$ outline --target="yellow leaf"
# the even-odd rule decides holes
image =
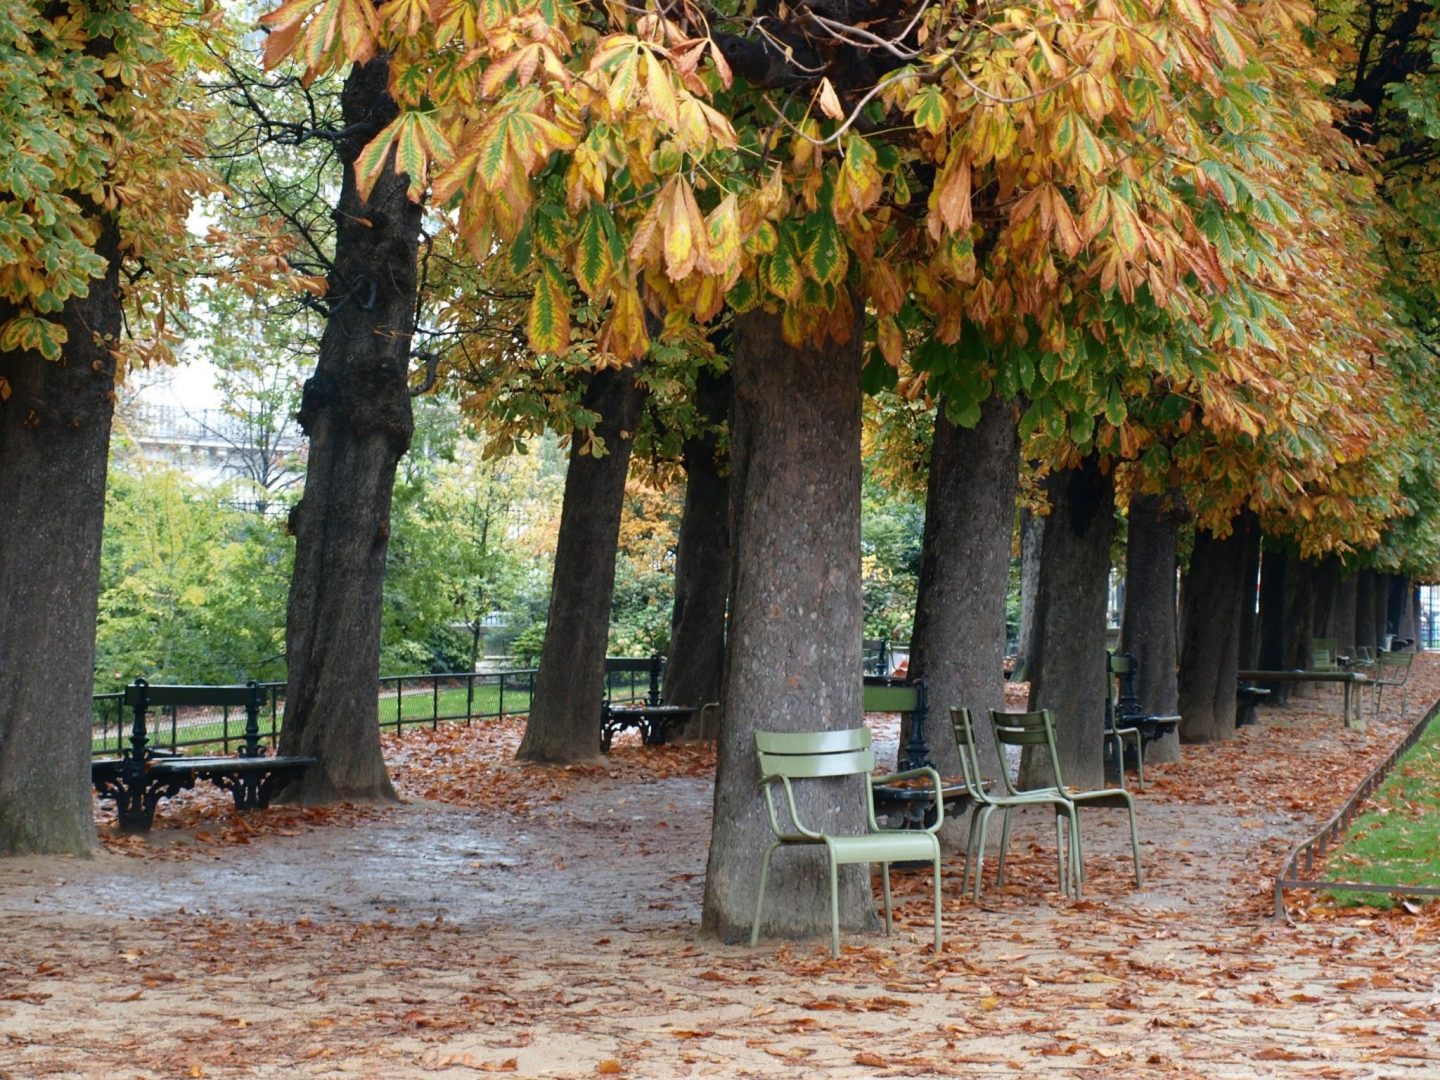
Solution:
[[[666,68],[657,58],[653,52],[647,51],[645,55],[646,69],[646,95],[654,116],[673,131],[679,127],[679,117],[676,97]]]
[[[845,116],[845,111],[831,82],[828,78],[822,78],[817,94],[819,108],[824,115],[836,120],[842,120]]]
[[[703,223],[689,183],[681,178],[672,182],[661,220],[664,237],[664,251],[667,276],[674,282],[687,276],[695,267],[705,241]]]

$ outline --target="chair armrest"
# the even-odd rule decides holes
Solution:
[[[936,812],[936,820],[922,831],[933,833],[940,828],[944,820],[943,782],[936,769],[926,766],[877,777],[871,775],[870,780],[871,797],[868,804],[871,827],[878,830],[878,825],[875,821],[873,791],[874,786],[889,784],[902,780],[929,777],[933,783]]]
[[[798,819],[798,812],[789,778],[781,774],[771,774],[760,777],[758,784],[763,793],[773,832],[779,838],[790,834],[781,827],[775,807],[770,785],[776,781],[780,782],[784,790],[790,818],[798,834],[814,840],[823,840],[822,834],[808,828]],[[871,815],[873,821],[873,808]]]

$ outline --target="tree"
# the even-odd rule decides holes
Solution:
[[[108,444],[117,366],[164,359],[173,340],[165,319],[181,299],[179,283],[194,250],[184,226],[192,201],[214,183],[196,164],[204,115],[194,98],[191,73],[165,53],[194,55],[196,22],[174,28],[174,14],[148,5],[63,3],[43,5],[6,0],[0,7],[0,142],[8,149],[0,178],[0,487],[0,668],[7,673],[0,685],[0,854],[87,852],[93,839],[88,769],[88,728]]]
[[[596,372],[589,381],[583,403],[597,418],[591,439],[573,439],[556,555],[545,641],[525,733],[516,755],[523,760],[564,763],[598,756],[598,710],[604,695],[604,663],[615,571],[615,555],[631,448],[644,394],[632,366]]]
[[[403,174],[387,172],[362,192],[353,166],[365,148],[398,114],[388,91],[388,58],[378,55],[352,67],[341,98],[347,134],[338,144],[343,170],[338,206],[334,259],[326,296],[329,307],[315,374],[305,383],[299,419],[311,443],[303,497],[289,515],[297,549],[287,615],[288,684],[280,753],[316,756],[319,763],[283,792],[285,799],[304,803],[395,798],[380,751],[377,703],[383,577],[390,530],[389,517],[396,463],[409,445],[413,429],[408,382],[411,339],[416,320],[420,207],[406,196],[411,181]]]
[[[1234,738],[1242,597],[1247,566],[1258,560],[1259,530],[1253,514],[1243,513],[1221,535],[1208,529],[1197,529],[1190,562],[1181,584],[1180,666],[1178,692],[1181,741],[1198,743]]]
[[[1168,499],[1154,495],[1132,495],[1127,514],[1124,611],[1122,616],[1120,650],[1134,655],[1137,664],[1136,693],[1143,708],[1154,715],[1176,715],[1178,710],[1178,666],[1177,545],[1180,523],[1187,509],[1177,504],[1178,492]],[[1160,739],[1146,751],[1146,757],[1157,762],[1178,760],[1178,734]]]
[[[1014,405],[993,397],[983,405],[978,424],[968,430],[953,423],[942,405],[937,409],[930,458],[923,545],[909,674],[926,680],[931,708],[930,745],[933,759],[943,775],[959,775],[961,765],[949,727],[949,706],[964,705],[980,721],[990,708],[1003,709],[1006,604],[1019,468],[1019,443]],[[994,746],[987,722],[976,725],[977,740],[984,747]],[[984,748],[981,759],[989,760],[993,751]]]

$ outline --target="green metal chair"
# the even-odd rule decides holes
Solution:
[[[1116,704],[1117,682],[1127,675],[1133,676],[1137,666],[1132,654],[1109,652],[1107,656],[1107,687],[1105,723],[1103,731],[1104,744],[1108,752],[1114,753],[1117,766],[1118,782],[1122,789],[1125,785],[1126,739],[1133,742],[1137,767],[1137,783],[1140,788],[1144,788],[1144,763],[1143,756],[1144,742],[1141,731],[1124,717],[1120,716]]]
[[[1057,871],[1060,890],[1068,895],[1075,891],[1071,875],[1067,873],[1067,850],[1078,832],[1074,804],[1056,790],[1007,795],[993,794],[987,789],[981,772],[970,713],[967,708],[951,707],[950,712],[965,785],[972,807],[961,891],[968,889],[972,864],[974,868],[973,900],[978,903],[980,898],[984,853],[989,819],[996,809],[1002,810],[1007,836],[1011,810],[1028,806],[1051,806],[1055,814],[1057,845]],[[1004,884],[1005,849],[1002,845],[996,884]],[[1073,871],[1074,861],[1071,857],[1068,862]]]
[[[1059,792],[1079,810],[1087,806],[1124,809],[1128,813],[1137,888],[1143,884],[1137,826],[1132,795],[1123,788],[1076,790],[1065,787],[1050,710],[1014,713],[990,710],[990,719],[1002,765],[1001,773],[1008,794],[1019,795],[1027,792]],[[1004,765],[1004,746],[1043,747],[1048,755],[1054,786],[1034,789],[1017,789]],[[1072,836],[1072,879],[1075,886],[1074,895],[1079,896],[1083,887],[1083,840],[1077,812]],[[1008,842],[1008,828],[1002,831],[1002,859]]]
[[[1402,715],[1408,703],[1408,689],[1407,682],[1415,654],[1408,651],[1395,652],[1383,651],[1378,654],[1372,680],[1375,691],[1374,715],[1378,718],[1381,713],[1383,691],[1385,687],[1395,687],[1400,689],[1402,694]]]
[[[929,860],[934,870],[934,948],[941,950],[940,846],[936,834],[944,820],[941,778],[933,768],[921,768],[873,778],[874,759],[869,728],[796,733],[754,732],[766,807],[775,838],[763,859],[750,945],[758,942],[771,859],[776,850],[786,845],[825,846],[829,867],[833,956],[839,957],[838,865],[881,863],[886,935],[893,929],[889,870],[890,862]],[[866,834],[832,836],[807,828],[800,819],[791,781],[824,778],[840,778],[855,775],[866,777],[865,798],[869,830]],[[935,821],[923,829],[885,830],[877,825],[872,786],[921,777],[930,778],[935,790]],[[772,790],[777,782],[783,790],[791,828],[782,826]]]

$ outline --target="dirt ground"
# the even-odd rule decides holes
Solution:
[[[1055,892],[1050,821],[1023,821],[1012,880],[1000,890],[990,876],[981,906],[960,895],[961,858],[946,862],[944,953],[929,951],[928,873],[896,872],[902,915],[895,937],[850,936],[837,962],[822,941],[731,946],[698,937],[714,756],[702,747],[644,747],[621,740],[604,765],[549,771],[511,763],[519,723],[413,732],[386,744],[402,805],[233,814],[218,793],[190,793],[164,804],[149,836],[116,834],[111,811],[96,807],[104,849],[94,858],[0,860],[0,1077],[476,1077],[490,1072],[532,1077],[962,1077],[1020,1073],[1057,1077],[1440,1077],[1440,918],[1434,911],[1338,913],[1306,894],[1293,894],[1289,920],[1274,920],[1271,881],[1285,851],[1334,809],[1440,692],[1440,657],[1417,660],[1408,716],[1393,707],[1365,733],[1343,731],[1334,689],[1262,713],[1262,723],[1223,746],[1187,748],[1183,763],[1152,768],[1138,800],[1147,884],[1132,887],[1123,814],[1086,812],[1087,898],[1073,903]]]

